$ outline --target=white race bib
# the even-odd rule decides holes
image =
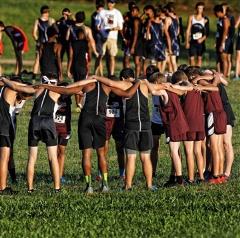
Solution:
[[[117,109],[113,108],[111,109],[107,109],[106,112],[106,117],[113,118],[119,118],[120,116],[120,109]]]
[[[66,116],[60,115],[56,115],[54,119],[54,121],[55,123],[64,124],[66,120]]]
[[[193,34],[193,40],[197,40],[201,38],[202,38],[202,33],[200,32]]]

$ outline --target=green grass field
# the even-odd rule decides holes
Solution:
[[[39,153],[36,169],[36,192],[31,195],[27,194],[25,172],[28,151],[27,142],[27,129],[32,105],[32,101],[27,102],[23,111],[18,117],[17,133],[14,150],[14,155],[18,178],[18,184],[12,187],[20,192],[15,196],[0,196],[0,237],[141,237],[240,237],[240,228],[239,224],[240,216],[240,180],[239,176],[240,150],[240,128],[238,122],[240,115],[239,94],[240,82],[231,82],[227,89],[237,120],[234,130],[233,140],[235,152],[235,159],[232,176],[229,183],[215,186],[206,185],[166,189],[162,187],[170,172],[170,160],[167,147],[164,142],[164,138],[161,138],[161,144],[159,153],[160,159],[158,166],[157,177],[154,182],[160,189],[154,193],[146,191],[140,161],[137,161],[137,169],[134,181],[134,188],[132,192],[121,192],[123,183],[113,178],[118,174],[116,156],[112,140],[108,158],[109,163],[110,185],[111,191],[107,194],[96,193],[92,196],[86,196],[83,192],[85,185],[81,165],[81,155],[78,148],[77,135],[77,126],[78,114],[73,109],[72,130],[72,137],[68,145],[65,172],[68,183],[64,185],[61,194],[53,194],[50,178],[47,157],[44,144],[40,144]],[[28,29],[26,33],[30,34],[32,24],[42,3],[38,0],[15,1],[10,0],[5,2],[1,1],[0,8],[2,20],[12,24],[16,19],[16,24],[22,25]],[[67,6],[73,10],[86,9],[88,18],[94,8],[94,4],[81,4],[82,0],[78,2],[68,1]],[[66,1],[57,1],[58,7],[52,11],[55,18],[59,11],[66,6]],[[93,158],[93,179],[97,172],[96,154]],[[49,6],[56,6],[56,1],[50,1]],[[98,190],[99,184],[94,181],[94,188]],[[209,62],[214,65],[214,55]],[[186,167],[184,158],[184,175],[186,175]],[[33,52],[32,50],[27,57],[32,58]],[[10,50],[5,57],[11,57]],[[10,8],[12,9],[8,18]],[[18,17],[23,15],[28,17]],[[184,62],[185,58],[180,60]]]

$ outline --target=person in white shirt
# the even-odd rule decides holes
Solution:
[[[99,30],[104,42],[103,45],[103,50],[101,58],[105,55],[107,49],[109,56],[109,73],[108,71],[109,76],[110,76],[114,75],[115,65],[115,56],[117,55],[118,49],[117,45],[118,33],[119,30],[122,30],[123,26],[123,18],[121,12],[115,8],[115,0],[108,0],[107,3],[108,10],[102,10],[99,14],[99,21],[98,30]]]

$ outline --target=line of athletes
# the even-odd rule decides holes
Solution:
[[[12,80],[2,77],[1,81],[2,87],[1,91],[0,106],[1,121],[0,125],[0,190],[1,194],[14,192],[7,185],[8,165],[15,135],[15,115],[16,103],[34,95],[35,98],[28,130],[28,137],[29,155],[27,169],[27,176],[28,192],[33,193],[34,168],[37,159],[38,141],[46,143],[51,173],[52,173],[55,191],[60,192],[60,179],[63,175],[64,153],[69,137],[71,120],[70,101],[66,95],[76,94],[85,96],[85,102],[78,121],[78,133],[79,147],[82,152],[82,165],[86,183],[86,193],[93,193],[91,173],[91,165],[92,149],[96,149],[99,168],[102,178],[101,192],[109,192],[108,180],[107,157],[109,141],[112,134],[115,141],[119,165],[120,176],[125,176],[125,184],[124,189],[131,191],[137,153],[139,151],[144,175],[146,180],[146,187],[150,190],[156,190],[152,183],[153,177],[156,173],[159,143],[160,136],[165,133],[169,147],[172,164],[171,175],[165,186],[184,185],[182,173],[182,160],[179,149],[181,142],[184,142],[188,173],[187,183],[192,185],[195,181],[195,158],[197,163],[198,176],[197,181],[201,183],[207,180],[211,184],[216,184],[227,182],[231,173],[234,156],[232,144],[232,130],[235,118],[224,87],[227,83],[223,75],[212,70],[202,70],[196,67],[181,65],[177,71],[170,77],[165,77],[156,66],[151,65],[146,68],[147,75],[145,80],[135,80],[134,71],[130,68],[126,68],[121,71],[119,80],[93,75],[84,80],[65,86],[57,86],[57,81],[51,74],[42,77],[42,84],[34,86],[17,80]],[[152,119],[150,119],[148,100],[149,93],[153,95],[153,108]],[[54,114],[59,106],[61,110]]]
[[[149,60],[157,63],[159,70],[163,73],[168,62],[168,71],[173,72],[177,70],[177,57],[179,56],[180,44],[180,36],[186,47],[189,51],[189,64],[193,66],[196,65],[201,67],[202,63],[202,56],[206,50],[205,43],[209,33],[209,19],[204,13],[205,4],[202,2],[197,2],[195,6],[196,13],[189,16],[186,32],[186,40],[185,40],[182,22],[182,18],[175,13],[174,4],[169,3],[163,7],[161,6],[145,5],[142,16],[140,10],[133,0],[128,5],[128,12],[124,15],[124,19],[114,16],[122,14],[115,7],[115,1],[108,0],[108,10],[104,10],[104,1],[97,1],[96,10],[91,17],[91,29],[84,24],[85,18],[84,12],[76,14],[76,18],[74,21],[68,8],[63,9],[61,18],[55,24],[55,20],[49,16],[49,6],[42,6],[40,10],[41,15],[35,22],[33,30],[33,37],[36,42],[36,58],[33,71],[34,77],[38,70],[41,46],[48,41],[47,30],[51,25],[55,25],[58,30],[57,42],[61,44],[60,54],[61,62],[66,51],[68,58],[68,65],[70,65],[70,43],[74,40],[79,40],[76,28],[81,28],[86,36],[81,40],[87,40],[87,44],[81,43],[78,49],[82,47],[82,55],[87,54],[90,49],[89,44],[97,57],[94,71],[103,74],[102,65],[101,61],[106,50],[106,40],[110,35],[110,29],[116,33],[118,28],[123,40],[123,48],[124,54],[123,67],[129,67],[131,56],[133,56],[135,65],[135,74],[137,78],[142,73],[146,74],[146,68]],[[240,29],[240,16],[236,21],[230,10],[228,4],[225,3],[214,6],[214,12],[217,18],[216,43],[217,62],[218,72],[222,72],[226,78],[230,76],[232,65],[232,57],[234,49],[235,28],[238,29],[236,45],[236,69],[235,76],[238,80],[240,72]],[[2,21],[0,24],[0,55],[3,54],[3,46],[1,38],[1,32],[5,31],[12,41],[16,55],[17,62],[15,74],[21,73],[22,65],[22,51],[26,52],[28,49],[26,36],[20,28],[15,26],[5,26]],[[74,78],[78,77],[83,77],[86,73],[89,66],[89,57],[84,64],[74,63],[83,69],[80,75],[73,75]],[[116,49],[107,48],[109,52],[110,56],[116,56],[118,46],[114,46]],[[109,72],[109,76],[114,74],[115,65]],[[106,24],[104,18],[109,19]],[[111,65],[113,59],[108,63]],[[87,58],[83,56],[82,59]]]

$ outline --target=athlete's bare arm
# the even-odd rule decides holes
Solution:
[[[39,85],[40,88],[44,88],[59,94],[67,95],[80,94],[81,94],[82,90],[87,84],[92,84],[90,83],[96,82],[96,80],[88,79],[81,81],[71,84],[67,86],[57,86],[46,84]]]
[[[34,87],[30,85],[23,84],[21,83],[15,82],[3,77],[1,77],[2,82],[7,86],[13,90],[17,92],[21,92],[25,93],[32,94],[36,93],[36,89],[34,89]]]
[[[133,85],[129,82],[125,81],[117,81],[111,80],[107,78],[99,76],[94,75],[91,77],[106,85],[110,87],[118,88],[123,90],[127,90],[128,88],[132,86]]]
[[[235,24],[235,28],[238,29],[240,25],[240,16],[239,16]]]
[[[138,80],[138,81],[134,83],[131,87],[126,90],[124,90],[117,88],[111,88],[111,91],[115,94],[122,97],[127,98],[131,98],[136,92],[136,91],[138,88],[140,84],[140,80]]]
[[[136,53],[134,52],[137,41],[139,28],[139,21],[140,20],[136,19],[134,21],[134,26],[133,31],[134,29],[133,36],[134,34],[132,46],[130,52],[132,54]]]
[[[202,92],[215,91],[219,91],[218,87],[216,86],[211,85],[213,84],[209,84],[204,86],[202,85],[198,85],[194,86],[194,90],[201,91]]]
[[[225,41],[227,37],[230,25],[230,21],[229,21],[228,17],[225,17],[223,20],[223,33],[221,45],[219,50],[221,51],[219,52],[222,52],[224,47]]]
[[[98,57],[98,53],[96,49],[96,44],[94,39],[92,33],[91,29],[88,27],[86,27],[86,31],[88,40],[92,49],[94,54],[95,54],[96,57]]]
[[[168,29],[169,31],[169,27],[171,23],[171,19],[168,17],[167,16],[164,29],[164,33],[166,37],[168,49],[169,50],[169,54],[173,54],[172,53],[171,38],[170,37]]]
[[[62,68],[61,53],[62,45],[60,44],[56,44],[55,47],[57,59],[57,63],[59,71],[59,81],[62,82],[63,78]]]
[[[70,44],[69,51],[69,62],[67,70],[67,75],[71,80],[72,76],[71,69],[73,61],[73,50],[71,45]]]
[[[191,31],[192,21],[193,15],[192,15],[190,16],[189,16],[187,25],[186,34],[186,46],[185,44],[186,49],[189,49],[190,47],[190,37]]]
[[[39,22],[38,19],[36,20],[35,21],[33,28],[32,35],[34,40],[37,41],[38,39],[38,26]]]
[[[163,90],[167,88],[163,85],[161,84],[156,84],[150,83],[146,78],[144,81],[147,87],[149,92],[153,95],[158,96],[162,95]]]

